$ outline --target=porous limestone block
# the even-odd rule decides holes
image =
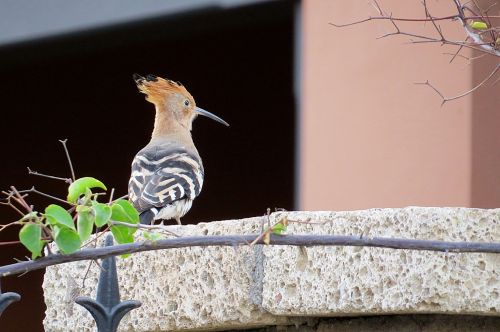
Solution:
[[[500,254],[452,253],[360,247],[315,247],[311,248],[270,246],[264,248],[263,308],[276,315],[305,316],[323,316],[373,314],[437,313],[500,315]],[[500,242],[500,209],[490,210],[459,208],[424,208],[410,207],[402,209],[376,209],[348,212],[292,212],[285,215],[291,222],[287,232],[295,234],[325,234],[354,235],[366,237],[392,237],[429,240]],[[271,216],[272,221],[283,217],[278,213]]]
[[[125,259],[117,258],[118,281],[122,300],[132,299],[141,301],[143,306],[132,311],[124,317],[118,331],[140,331],[209,330],[223,327],[230,328],[261,326],[285,323],[291,320],[285,317],[276,317],[262,310],[254,301],[261,294],[252,294],[252,287],[256,279],[261,280],[254,268],[263,264],[255,261],[262,258],[262,246],[238,248],[224,247],[197,247],[152,251],[135,254]],[[46,331],[95,331],[95,324],[87,311],[72,301],[73,295],[83,295],[95,298],[99,272],[98,266],[93,263],[82,288],[82,281],[88,267],[89,262],[75,262],[47,268],[43,285],[47,308],[44,326]],[[174,226],[172,230],[187,236],[254,233],[260,228],[259,217],[241,220],[182,226]]]
[[[154,251],[135,254],[126,259],[117,258],[121,300],[133,299],[141,301],[143,305],[124,316],[119,331],[148,331],[227,330],[272,325],[287,325],[300,324],[307,319],[293,316],[338,316],[419,313],[441,313],[498,315],[500,310],[500,256],[493,254],[464,254],[353,247],[322,247],[262,246],[258,245],[253,247],[197,247]],[[492,210],[457,208],[410,208],[400,209],[377,209],[347,212],[281,212],[270,215],[271,224],[285,217],[290,221],[287,232],[291,234],[325,234],[375,236],[457,241],[500,242],[500,209]],[[44,324],[46,331],[94,331],[94,323],[89,313],[71,301],[75,294],[95,297],[99,268],[92,264],[83,288],[82,281],[88,266],[87,262],[75,262],[47,268],[43,286],[47,308]],[[181,226],[173,226],[173,230],[184,236],[197,235],[258,234],[265,217]]]

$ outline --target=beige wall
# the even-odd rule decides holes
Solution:
[[[471,66],[462,58],[449,65],[450,57],[441,53],[453,52],[454,48],[431,45],[409,45],[406,37],[398,36],[376,40],[376,37],[393,30],[389,22],[371,22],[346,28],[335,28],[327,22],[346,22],[376,14],[366,1],[305,0],[302,4],[301,109],[299,121],[300,127],[298,208],[308,210],[328,209],[341,210],[414,205],[437,206],[500,206],[500,100],[499,85],[483,89],[480,94],[447,103],[442,107],[438,96],[429,87],[416,85],[412,82],[430,80],[447,95],[454,95],[467,90],[486,73],[481,66]],[[394,0],[380,2],[384,7],[391,10],[394,16],[412,16],[423,13],[420,1],[403,1]],[[443,26],[451,38],[463,39],[458,23]],[[449,13],[447,1],[441,1],[432,7],[434,16]],[[431,31],[432,26],[428,25],[416,31]]]

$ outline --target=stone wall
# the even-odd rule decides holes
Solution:
[[[304,247],[256,245],[252,247],[196,247],[139,253],[125,259],[117,258],[121,298],[139,300],[144,304],[123,318],[119,331],[176,331],[250,329],[285,331],[294,330],[296,325],[305,331],[377,331],[383,326],[386,331],[402,331],[400,326],[405,326],[405,331],[439,331],[456,330],[452,327],[462,323],[465,331],[487,331],[500,330],[500,318],[462,315],[500,316],[500,256],[495,254],[453,253],[356,247]],[[324,234],[376,236],[435,240],[500,242],[500,209],[488,210],[461,208],[428,208],[410,207],[401,209],[376,209],[346,212],[281,212],[270,215],[271,223],[286,214],[291,222],[287,230],[291,234]],[[94,324],[89,313],[71,301],[75,294],[95,297],[99,268],[93,263],[83,288],[81,283],[89,262],[75,262],[47,268],[43,285],[47,307],[44,323],[46,331],[67,331],[70,326],[76,331],[94,331]],[[264,217],[171,227],[184,236],[195,235],[248,234],[259,233]],[[421,315],[414,314],[448,314],[461,316]],[[318,318],[318,317],[352,317],[350,318]]]

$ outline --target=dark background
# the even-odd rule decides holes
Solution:
[[[64,183],[28,175],[26,166],[40,172],[69,178],[70,174],[62,146],[57,140],[67,138],[77,177],[92,176],[101,180],[119,196],[126,194],[131,161],[136,152],[148,142],[152,130],[154,109],[137,91],[131,73],[154,74],[182,82],[195,98],[198,105],[224,118],[231,126],[227,128],[206,118],[198,118],[194,124],[193,137],[204,163],[206,176],[203,191],[182,223],[193,223],[263,215],[268,207],[293,208],[294,184],[295,107],[293,92],[293,2],[286,1],[229,10],[212,9],[121,26],[0,48],[0,109],[1,161],[0,190],[14,185],[19,189],[26,189],[34,185],[40,190],[64,197],[67,191]],[[0,331],[41,331],[45,308],[41,287],[43,271],[35,271],[20,277],[11,277],[2,279],[2,292],[13,291],[22,295],[21,302],[11,304],[0,318]],[[0,249],[0,265],[14,263],[13,258],[24,259],[28,252],[18,245],[2,245]],[[7,207],[0,205],[0,223],[7,223],[20,218]],[[18,240],[18,229],[14,227],[0,233],[0,242]],[[29,201],[42,211],[50,201],[31,195]]]

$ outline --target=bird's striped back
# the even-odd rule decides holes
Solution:
[[[192,200],[199,195],[203,184],[204,172],[201,160],[196,150],[190,152],[183,146],[168,141],[161,144],[150,144],[141,150],[135,157],[132,164],[132,172],[129,184],[129,199],[137,210],[141,213],[152,208],[160,209],[177,201],[187,199]]]

